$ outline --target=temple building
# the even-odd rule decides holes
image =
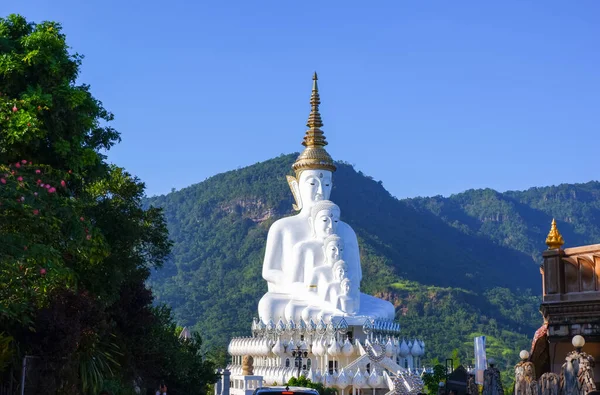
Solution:
[[[327,144],[319,111],[320,97],[315,73],[310,101],[311,109],[303,142],[304,149],[292,167],[296,176],[286,176],[295,201],[294,208],[299,214],[281,219],[272,224],[268,233],[262,275],[268,286],[268,290],[258,303],[258,315],[249,325],[249,337],[231,339],[228,349],[233,361],[223,372],[224,380],[218,384],[217,395],[226,395],[226,389],[231,388],[233,393],[248,393],[258,383],[267,385],[284,384],[291,378],[303,375],[312,381],[340,389],[342,394],[367,390],[375,395],[390,393],[419,393],[422,389],[421,373],[425,344],[421,339],[402,339],[399,323],[395,321],[395,308],[391,303],[360,292],[362,273],[357,237],[351,227],[343,221],[343,212],[330,198],[336,166],[325,148]]]
[[[546,243],[549,249],[543,253],[543,263],[540,268],[542,279],[543,292],[540,310],[543,316],[544,323],[536,333],[533,340],[530,359],[534,366],[536,379],[546,373],[561,374],[565,360],[575,347],[597,360],[600,356],[600,244],[562,249],[564,241],[553,219]],[[600,367],[592,365],[594,377],[599,378]]]

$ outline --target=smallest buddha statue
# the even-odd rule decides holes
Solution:
[[[343,278],[340,284],[340,295],[337,302],[336,307],[337,309],[342,311],[347,314],[351,315],[355,315],[358,311],[358,299],[355,291],[352,287],[352,283],[351,279],[347,278]]]

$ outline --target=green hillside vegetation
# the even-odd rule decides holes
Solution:
[[[500,245],[526,253],[535,261],[540,261],[540,251],[546,248],[544,242],[548,230],[547,219],[552,216],[560,220],[560,231],[571,246],[598,242],[600,235],[600,185],[597,181],[584,184],[564,184],[557,186],[530,189],[526,191],[512,191],[500,193],[490,189],[480,190],[471,190],[445,198],[440,196],[429,198],[419,198],[407,200],[408,204],[417,209],[429,211],[451,226],[469,235],[482,236],[491,240]]]
[[[391,301],[397,307],[397,314],[406,337],[422,337],[426,343],[426,358],[431,361],[456,355],[464,364],[473,363],[473,337],[480,334],[488,335],[489,353],[507,368],[517,362],[519,349],[529,348],[531,337],[542,321],[538,311],[541,288],[538,265],[551,219],[556,217],[569,246],[599,242],[598,215],[600,184],[596,182],[585,184],[531,189],[527,191],[500,193],[490,190],[472,190],[446,198],[440,197],[399,200],[390,195],[380,183],[343,163],[338,163],[331,197],[342,209],[342,219],[353,227],[359,238],[363,271],[362,290]],[[280,217],[292,215],[292,197],[285,179],[297,154],[290,154],[212,177],[203,182],[166,195],[149,198],[144,204],[163,208],[174,247],[172,255],[162,270],[152,275],[151,284],[157,299],[172,306],[179,322],[197,329],[212,347],[224,348],[231,336],[249,336],[249,325],[256,312],[258,300],[267,289],[261,274],[263,254],[268,227]]]

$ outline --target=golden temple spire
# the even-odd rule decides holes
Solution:
[[[320,99],[318,88],[318,77],[316,71],[313,76],[313,86],[310,100],[311,110],[306,126],[310,128],[307,132],[304,138],[303,145],[307,147],[312,146],[323,146],[327,145],[323,133],[320,129],[323,125],[319,111]]]
[[[318,169],[331,171],[335,171],[336,168],[331,157],[323,147],[328,144],[322,130],[320,129],[323,125],[319,110],[320,100],[317,81],[318,79],[316,71],[313,76],[313,83],[310,101],[311,109],[306,126],[309,128],[306,132],[303,140],[302,145],[306,147],[304,151],[300,154],[296,161],[292,166],[297,176],[302,170],[311,169]]]
[[[561,247],[564,243],[564,240],[557,227],[555,219],[553,219],[551,224],[551,228],[548,235],[546,241],[547,246],[548,245],[549,249],[557,249]]]

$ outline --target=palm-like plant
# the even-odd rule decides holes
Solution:
[[[12,346],[13,339],[11,336],[7,336],[3,331],[0,335],[0,373],[4,372],[4,371],[10,364],[13,354],[14,350]]]
[[[104,381],[113,377],[116,371],[120,366],[116,358],[123,355],[120,351],[119,346],[112,340],[116,337],[112,334],[109,339],[102,340],[94,343],[91,347],[81,353],[79,361],[79,370],[81,389],[84,394],[97,394],[102,388]]]

